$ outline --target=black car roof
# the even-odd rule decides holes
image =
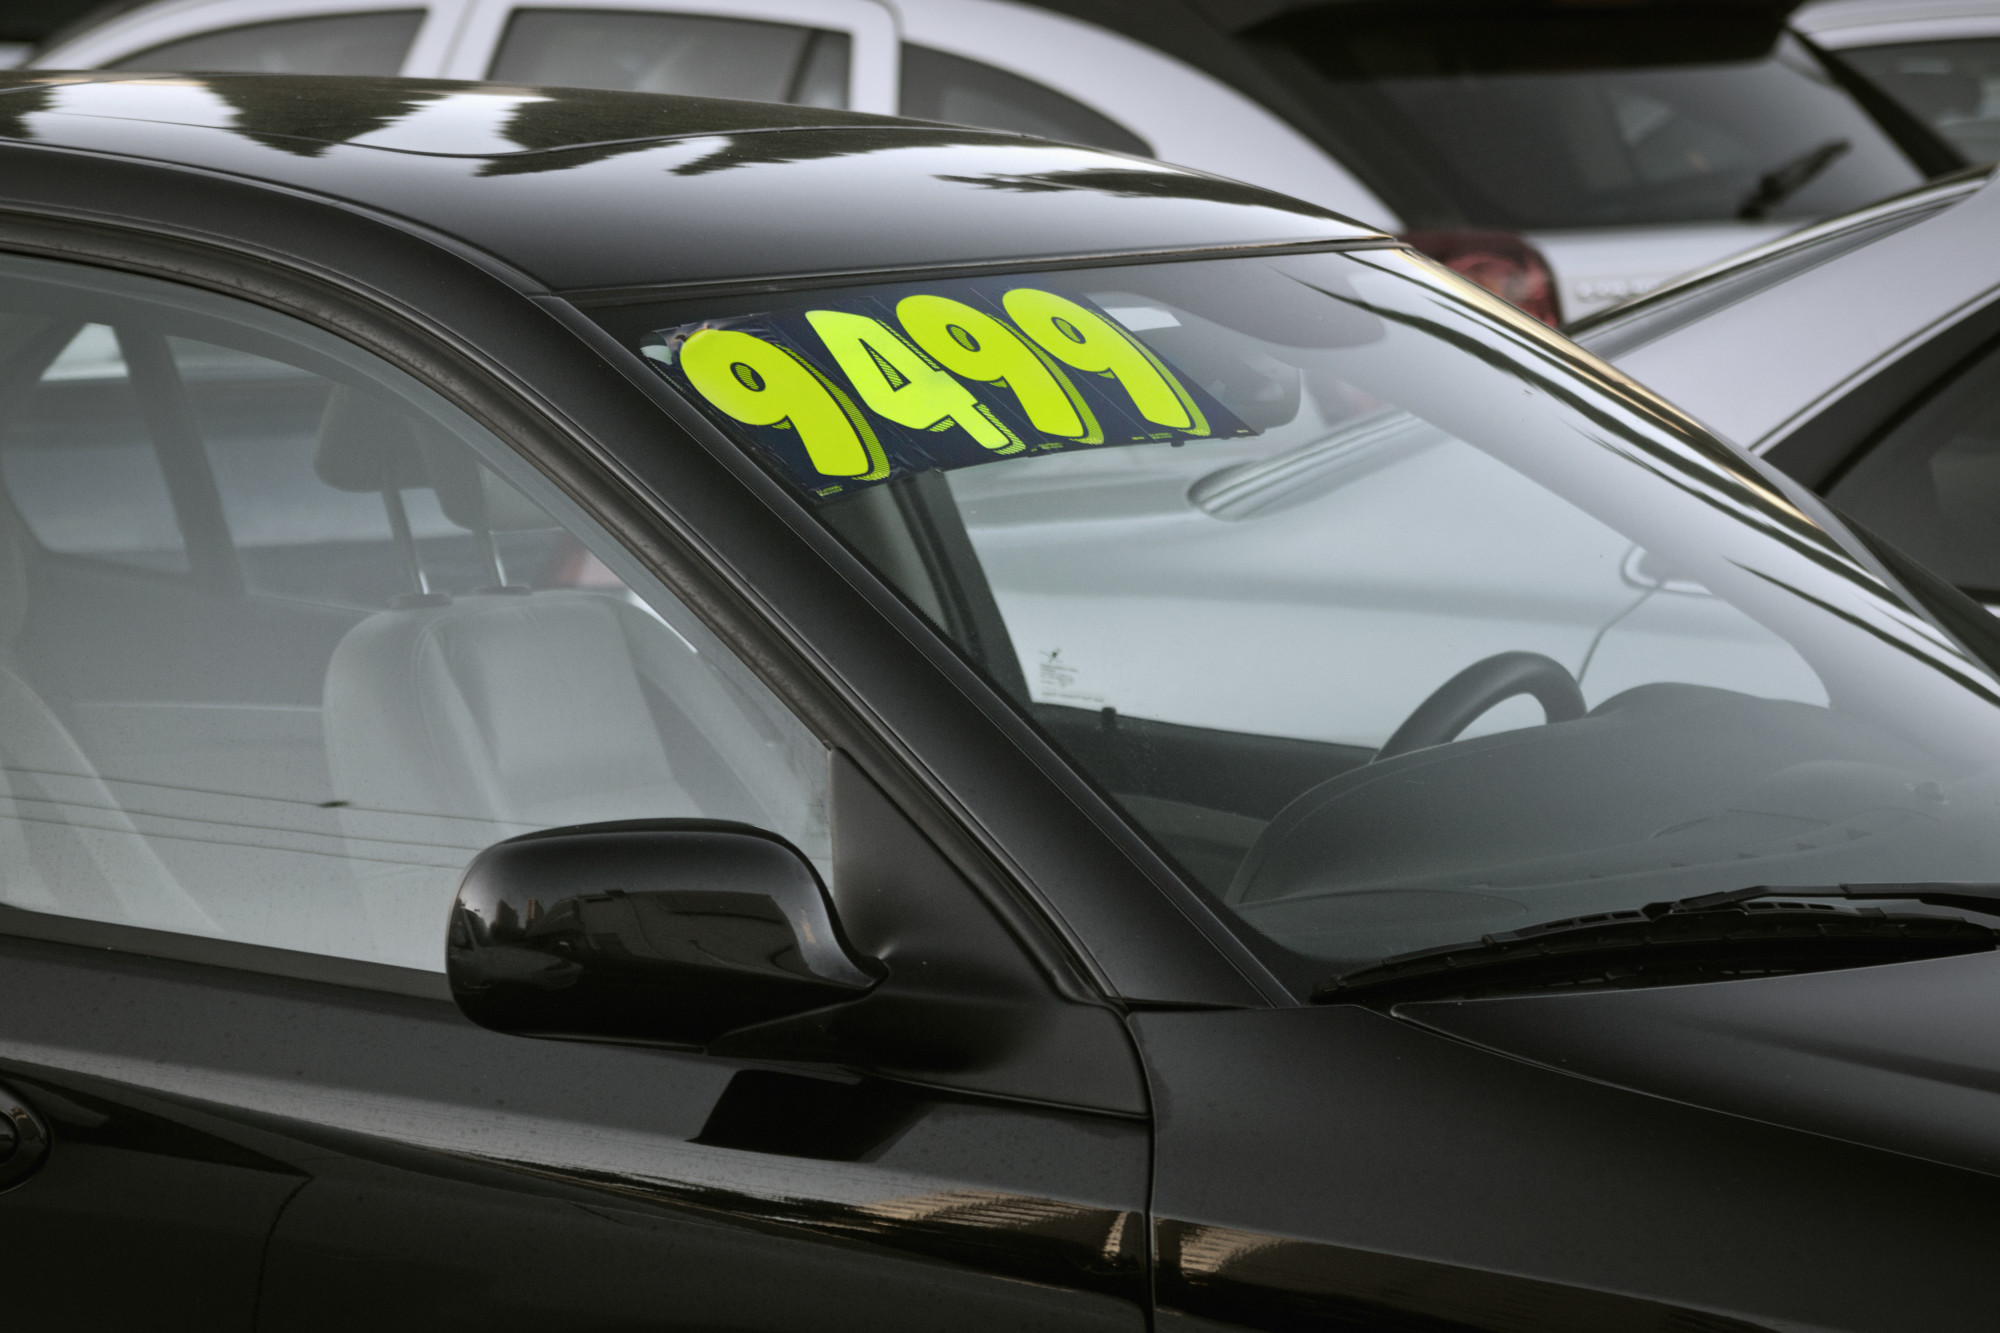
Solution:
[[[610,291],[1086,256],[1382,239],[1373,230],[1286,196],[1164,164],[1009,134],[810,108],[632,93],[356,77],[94,74],[21,74],[0,79],[0,142],[108,154],[211,171],[332,197],[445,233],[494,254],[559,291]]]

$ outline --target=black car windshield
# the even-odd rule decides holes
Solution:
[[[872,285],[599,311],[604,320],[894,584],[1031,716],[1219,904],[1314,976],[1536,922],[1753,885],[2000,879],[2000,693],[1988,671],[1739,455],[1519,313],[1402,249],[1360,249]]]
[[[1781,30],[1776,9],[1748,5],[1691,16],[1671,6],[1481,6],[1471,11],[1428,3],[1369,4],[1347,1],[1284,15],[1249,30],[1243,39],[1284,87],[1312,111],[1345,156],[1411,227],[1485,226],[1518,229],[1556,229],[1757,219],[1808,219],[1847,211],[1918,184],[1923,174],[1800,42]]]

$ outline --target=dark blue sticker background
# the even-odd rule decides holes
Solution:
[[[956,299],[1016,329],[1001,303],[1005,292],[1026,286],[1056,293],[1125,328],[1077,288],[1044,277],[1015,276],[914,284],[816,295],[807,303],[757,314],[689,323],[653,332],[643,342],[651,363],[734,438],[753,446],[805,494],[825,500],[923,471],[954,469],[1040,454],[1189,439],[1249,437],[1258,433],[1147,343],[1156,358],[1179,382],[1211,427],[1205,435],[1161,426],[1140,416],[1117,379],[1064,367],[1071,382],[1095,412],[1105,437],[1100,445],[1045,437],[1030,424],[1015,395],[1006,389],[976,381],[958,380],[1027,444],[1026,452],[1004,455],[983,447],[956,425],[940,431],[907,428],[869,411],[804,315],[809,310],[833,310],[870,316],[902,335],[894,308],[907,295],[932,294]],[[890,465],[888,476],[873,481],[830,477],[814,468],[795,430],[746,424],[716,409],[683,375],[676,356],[665,360],[649,349],[662,346],[674,353],[691,334],[706,328],[741,331],[790,349],[843,389],[873,425]],[[1144,344],[1143,334],[1127,331]]]

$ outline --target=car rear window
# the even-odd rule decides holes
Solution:
[[[1839,51],[1839,57],[1871,79],[1907,110],[1926,123],[1974,163],[2000,162],[2000,36],[1990,38],[1902,44]]]
[[[112,63],[109,67],[123,70],[372,75],[397,75],[425,15],[420,9],[299,18],[230,28],[163,44]]]
[[[1282,82],[1311,106],[1356,168],[1412,226],[1483,226],[1548,229],[1751,219],[1812,218],[1845,211],[1919,184],[1923,175],[1804,45],[1778,27],[1778,11],[1760,6],[1705,12],[1698,23],[1668,5],[1584,10],[1339,3],[1290,13],[1250,29],[1244,38]]]

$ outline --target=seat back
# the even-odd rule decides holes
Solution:
[[[321,442],[320,477],[359,490],[403,490],[416,477],[410,450],[445,516],[484,543],[496,582],[479,590],[446,593],[419,577],[398,605],[361,620],[337,645],[327,669],[321,714],[331,777],[366,913],[379,940],[442,938],[442,922],[464,863],[493,841],[536,829],[581,822],[658,817],[719,817],[783,829],[797,823],[797,811],[774,808],[807,788],[777,737],[760,732],[756,712],[684,639],[627,592],[507,585],[492,534],[560,525],[453,440],[379,428],[351,433],[331,409]]]
[[[144,807],[143,792],[115,795],[68,730],[15,665],[13,648],[29,612],[24,540],[12,503],[0,496],[0,904],[69,916],[199,934],[218,933],[214,921],[162,862],[127,810]]]

